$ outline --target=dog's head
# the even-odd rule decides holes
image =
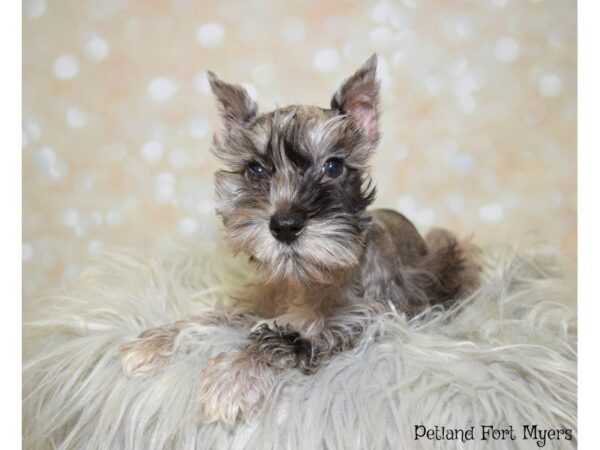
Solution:
[[[311,284],[325,284],[333,281],[337,273],[358,264],[369,219],[365,213],[366,207],[374,200],[375,190],[367,174],[367,163],[379,139],[378,122],[378,106],[379,84],[376,78],[376,55],[370,59],[345,81],[333,96],[329,109],[295,105],[260,114],[256,105],[242,86],[225,83],[209,72],[210,85],[217,99],[224,124],[223,130],[215,136],[212,151],[227,168],[216,173],[215,184],[218,215],[222,218],[228,240],[236,252],[242,251],[248,253],[264,275],[271,280],[286,280]]]

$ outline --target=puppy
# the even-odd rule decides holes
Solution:
[[[379,85],[376,75],[376,55],[372,55],[333,95],[329,108],[293,105],[262,114],[243,87],[226,83],[209,71],[210,84],[218,103],[224,127],[214,138],[212,152],[225,166],[215,176],[217,212],[222,221],[226,237],[233,251],[246,253],[261,276],[261,285],[250,286],[244,298],[234,299],[231,308],[146,331],[136,339],[120,346],[123,369],[129,376],[158,369],[171,359],[174,338],[190,322],[246,327],[249,333],[246,343],[236,351],[220,354],[207,361],[200,375],[199,399],[207,419],[233,423],[247,417],[261,405],[281,371],[295,369],[310,375],[328,358],[353,346],[373,316],[391,310],[410,317],[432,305],[451,302],[468,294],[478,285],[479,269],[469,246],[444,229],[434,229],[423,239],[408,218],[392,210],[366,210],[375,199],[375,188],[368,172],[368,162],[380,139],[378,124]]]

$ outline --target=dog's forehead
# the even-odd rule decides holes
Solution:
[[[277,108],[258,117],[256,123],[264,125],[267,124],[275,124],[292,121],[299,123],[326,121],[336,115],[333,111],[315,106],[303,105],[290,105],[282,108]]]
[[[343,129],[339,126],[341,117],[330,110],[312,106],[292,105],[287,107],[275,109],[258,117],[251,127],[252,141],[256,148],[262,153],[268,156],[276,156],[279,150],[283,150],[286,158],[291,162],[295,164],[303,160],[307,164],[309,159],[316,159],[338,143]]]

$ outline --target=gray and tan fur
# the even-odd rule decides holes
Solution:
[[[448,303],[471,292],[478,285],[479,269],[472,256],[472,249],[446,230],[434,229],[423,239],[409,220],[393,210],[366,210],[374,200],[375,189],[368,173],[368,164],[380,138],[378,123],[379,84],[376,77],[376,59],[375,54],[333,94],[330,109],[293,105],[260,115],[257,106],[241,86],[227,84],[209,72],[210,85],[219,103],[224,128],[214,139],[212,151],[225,167],[215,175],[217,212],[223,223],[227,239],[233,251],[246,253],[261,276],[261,283],[250,286],[245,294],[235,299],[232,308],[145,332],[135,340],[120,347],[124,371],[130,375],[156,370],[169,362],[175,337],[187,324],[211,321],[248,329],[247,343],[237,351],[219,354],[208,361],[200,374],[199,398],[208,419],[231,423],[249,416],[263,401],[270,391],[277,376],[286,370],[295,369],[311,374],[328,358],[351,348],[373,317],[391,309],[413,316],[431,305]]]

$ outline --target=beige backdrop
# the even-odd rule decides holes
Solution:
[[[73,277],[98,253],[117,244],[151,247],[164,238],[188,242],[218,237],[212,199],[212,173],[217,165],[208,151],[211,134],[219,126],[204,71],[211,68],[226,80],[242,82],[263,109],[295,102],[325,105],[341,81],[375,50],[379,55],[379,74],[383,84],[383,140],[372,164],[379,189],[377,205],[397,208],[405,213],[422,229],[441,224],[464,234],[473,233],[479,244],[513,242],[534,231],[574,263],[576,244],[576,2],[564,0],[381,0],[374,2],[310,0],[199,1],[185,0],[25,0],[23,10],[23,255],[25,308],[39,294],[52,291]]]

